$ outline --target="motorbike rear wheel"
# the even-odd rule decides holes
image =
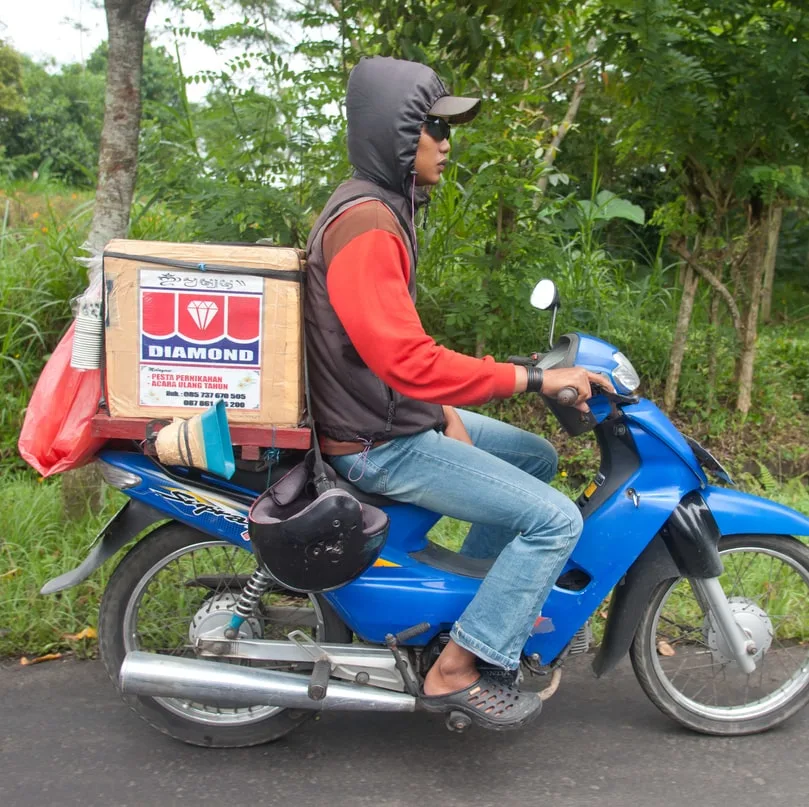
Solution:
[[[226,625],[244,582],[257,567],[250,551],[212,538],[188,526],[172,522],[154,530],[127,553],[116,568],[105,591],[99,612],[99,647],[102,660],[116,688],[123,659],[132,650],[194,657],[193,640],[196,634]],[[123,700],[147,723],[163,733],[190,744],[209,747],[244,747],[274,741],[291,731],[316,713],[262,705],[246,708],[222,708],[171,698],[158,698],[123,695]],[[249,638],[282,639],[296,627],[320,642],[351,643],[351,632],[322,597],[297,593],[275,586],[263,596],[254,616],[243,624],[242,633]],[[294,665],[278,664],[272,669],[295,669]]]
[[[705,614],[687,579],[664,580],[653,593],[636,632],[630,655],[639,683],[652,702],[669,717],[692,730],[717,736],[734,736],[764,732],[789,718],[809,702],[809,547],[788,536],[741,535],[723,538],[718,546],[725,569],[720,581],[738,623],[744,628],[755,649],[756,671],[746,676],[728,652],[710,614]]]

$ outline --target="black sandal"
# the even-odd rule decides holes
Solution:
[[[517,687],[498,682],[484,675],[468,687],[454,692],[433,696],[422,694],[420,698],[420,705],[427,711],[445,713],[455,711],[461,712],[466,715],[475,723],[484,728],[501,731],[521,728],[535,719],[541,711],[542,702],[537,693],[521,693]]]

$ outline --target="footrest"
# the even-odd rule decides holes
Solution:
[[[308,687],[308,696],[313,700],[319,701],[326,697],[331,671],[331,666],[329,660],[325,658],[322,658],[315,662]]]

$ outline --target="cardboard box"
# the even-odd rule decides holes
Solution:
[[[231,422],[289,427],[299,424],[303,407],[301,331],[301,292],[302,252],[291,248],[114,240],[104,248],[106,387],[111,417],[169,418],[190,416],[224,398]]]

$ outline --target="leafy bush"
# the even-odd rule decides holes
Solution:
[[[0,464],[20,462],[17,457],[16,442],[25,408],[32,388],[48,357],[72,318],[69,301],[82,290],[86,282],[86,270],[76,259],[84,254],[81,249],[89,224],[91,203],[85,195],[56,186],[43,189],[35,185],[19,187],[6,196],[0,196],[0,209],[14,207],[17,226],[9,227],[7,221],[0,232],[0,262],[4,268],[0,275],[0,426]]]

